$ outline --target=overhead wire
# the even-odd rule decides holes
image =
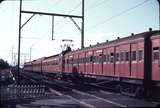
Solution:
[[[58,5],[62,0],[57,0],[54,4],[54,5]]]
[[[78,3],[78,4],[74,6],[72,10],[71,10],[66,14],[71,14],[74,10],[75,12],[75,8],[76,10],[81,4],[81,2]]]
[[[41,40],[47,37],[43,35],[39,38],[35,38],[33,39],[38,39],[38,41],[36,43]],[[61,1],[62,3],[62,0],[58,0],[52,5],[56,5],[60,4]],[[46,34],[45,32],[44,34]],[[28,1],[29,1],[30,0],[28,0]],[[26,38],[26,37],[25,36],[25,38]],[[31,39],[31,38],[30,37],[30,39]]]
[[[91,5],[85,9],[85,12],[89,10],[97,7],[111,0],[102,0],[101,2],[97,3],[97,1],[95,2]]]
[[[81,7],[81,1],[73,7],[70,11],[68,11],[67,15],[73,13],[71,12],[75,11],[75,9],[77,9],[80,5]],[[65,21],[63,20],[67,17],[65,17],[59,21],[56,25],[57,26],[58,25],[63,21]],[[60,28],[59,26],[58,28]]]
[[[96,28],[96,27],[101,25],[107,22],[109,22],[109,21],[114,19],[132,10],[148,2],[149,1],[151,0],[146,0],[132,7],[122,11],[119,13],[110,17],[103,21],[101,21],[101,22],[96,24],[91,27],[92,28]]]
[[[74,6],[72,10],[71,10],[66,14],[69,14],[73,12],[73,10],[74,12],[76,8],[77,9],[81,4],[81,2],[78,3],[78,4]],[[41,36],[43,37],[38,39],[39,41],[47,37],[43,35]],[[59,4],[60,2],[61,1],[63,0],[58,0],[55,4]],[[66,19],[65,18],[65,17],[60,21],[59,21],[58,25],[61,21],[62,23],[62,20]],[[36,41],[36,43],[37,43],[37,42]],[[58,1],[59,1],[59,2],[58,2]]]

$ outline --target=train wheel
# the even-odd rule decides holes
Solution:
[[[121,93],[122,89],[122,86],[120,84],[115,87],[116,92],[117,92]]]
[[[143,88],[137,87],[137,88],[135,92],[135,97],[140,98],[142,98],[144,95],[144,89]]]

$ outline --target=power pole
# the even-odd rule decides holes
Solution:
[[[12,59],[11,63],[13,66],[14,54],[13,56],[14,46],[11,46],[11,54],[12,58],[11,61]]]
[[[30,56],[29,61],[31,61],[32,57],[32,50],[34,45],[33,43],[30,47],[30,54],[29,52]]]
[[[52,40],[54,40],[53,36],[54,34],[54,17],[65,17],[74,18],[78,18],[82,19],[82,23],[81,34],[82,35],[81,38],[81,48],[84,48],[84,0],[82,0],[82,14],[81,16],[75,15],[60,14],[54,13],[39,12],[33,11],[28,11],[22,10],[22,0],[20,0],[20,6],[19,21],[19,35],[18,40],[19,38],[18,43],[18,69],[17,73],[18,71],[17,77],[18,75],[18,79],[21,79],[19,78],[20,76],[20,56],[21,40],[21,30],[34,16],[35,15],[37,14],[40,15],[52,16]],[[32,14],[32,15],[26,22],[21,25],[21,19],[22,13],[28,14]]]
[[[20,55],[21,41],[21,16],[22,4],[22,0],[20,0],[20,6],[19,19],[19,35],[18,40],[19,38],[18,43],[18,72],[17,70],[18,74],[17,72],[18,79],[18,83],[19,83],[20,77]]]
[[[159,31],[160,29],[160,0],[157,0],[159,5]]]
[[[84,48],[84,0],[82,0],[82,32],[81,37],[82,35],[81,40],[81,48]]]

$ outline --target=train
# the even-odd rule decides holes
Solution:
[[[82,80],[85,81],[91,81],[87,79],[97,79],[95,80],[101,79],[107,82],[105,86],[115,87],[117,90],[131,92],[136,95],[146,95],[151,94],[156,91],[157,94],[160,95],[159,89],[160,87],[160,30],[152,30],[152,28],[149,28],[149,31],[142,32],[137,34],[131,33],[131,35],[123,38],[118,37],[117,39],[111,41],[107,41],[102,43],[98,43],[95,45],[91,45],[87,47],[81,49],[73,50],[69,47],[64,51],[59,54],[53,55],[48,57],[44,57],[28,62],[24,63],[24,70],[28,72],[35,72],[43,75],[50,74],[55,76],[60,75],[65,78],[76,76],[83,76],[83,78],[88,80]],[[78,81],[79,77],[76,77]]]

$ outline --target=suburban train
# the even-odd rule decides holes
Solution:
[[[81,49],[73,50],[69,47],[64,51],[59,54],[47,57],[43,57],[24,64],[24,70],[28,72],[35,72],[39,73],[43,75],[49,74],[56,75],[61,75],[65,78],[73,77],[77,75],[83,76],[84,79],[101,79],[107,82],[106,86],[111,86],[116,88],[117,90],[131,92],[136,95],[147,95],[156,91],[158,95],[160,94],[159,90],[160,86],[160,30],[155,30],[153,31],[151,27],[148,31],[136,34],[133,33],[129,36],[122,38],[117,38],[116,40],[108,41],[102,43],[98,43],[95,45],[91,45],[87,47]],[[77,80],[79,80],[78,78],[77,76]],[[82,80],[85,81],[87,80]]]

